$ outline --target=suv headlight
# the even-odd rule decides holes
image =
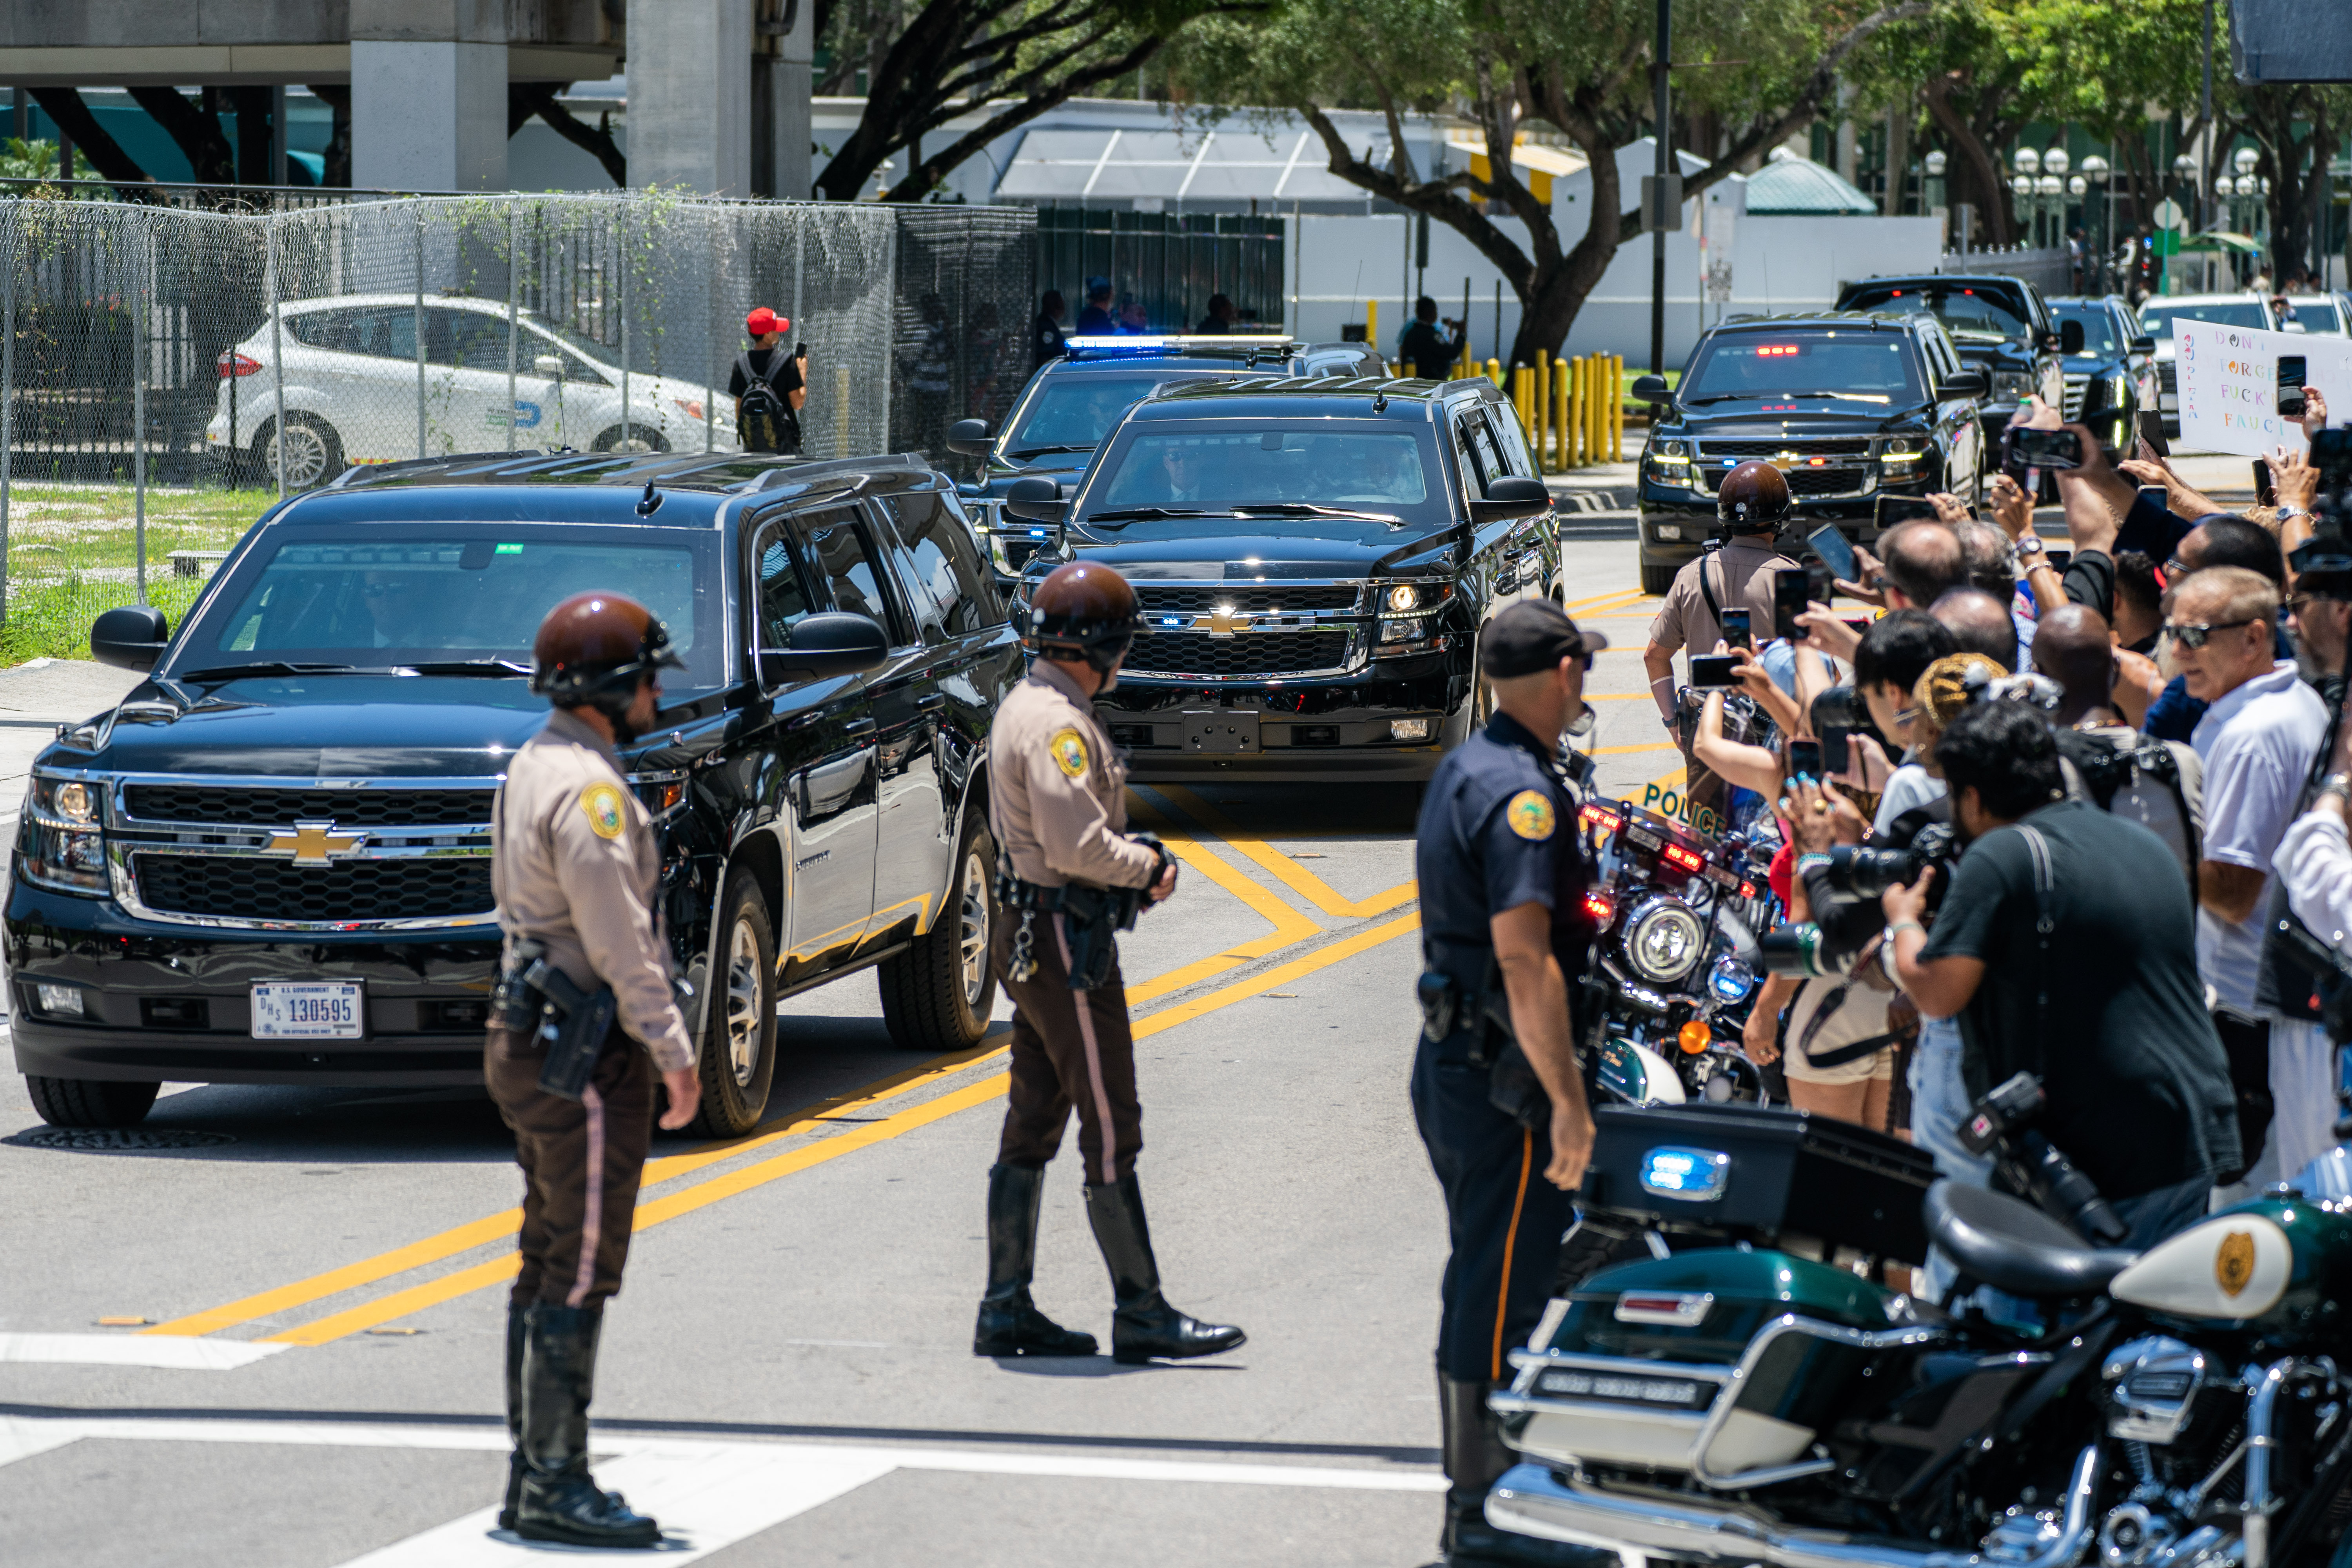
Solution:
[[[1690,457],[1690,443],[1685,439],[1665,439],[1653,442],[1647,456],[1648,477],[1655,483],[1668,486],[1689,487],[1693,482]]]
[[[1380,612],[1376,651],[1386,654],[1413,650],[1433,641],[1438,634],[1438,617],[1453,595],[1450,584],[1397,583],[1373,586],[1374,605]]]
[[[47,889],[90,896],[102,895],[108,888],[104,836],[99,825],[99,789],[81,781],[36,774],[31,783],[18,840],[26,880]]]

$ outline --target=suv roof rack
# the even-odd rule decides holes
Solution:
[[[662,487],[742,494],[825,476],[885,468],[929,468],[928,459],[919,453],[877,454],[819,459],[790,455],[747,453],[621,453],[520,448],[514,451],[477,452],[353,467],[321,489],[348,491],[384,483],[491,485],[557,482],[639,489],[649,480]]]

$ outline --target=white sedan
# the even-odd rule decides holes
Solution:
[[[349,466],[503,448],[511,426],[517,447],[636,450],[739,450],[730,400],[708,386],[635,371],[626,377],[627,410],[623,409],[623,374],[607,346],[526,311],[517,317],[510,384],[508,314],[498,300],[428,296],[419,312],[415,296],[385,294],[287,301],[274,334],[269,320],[221,356],[215,413],[205,432],[211,449],[245,452],[257,479],[275,478],[279,395],[272,359],[273,336],[283,347],[286,488],[292,491],[322,483]],[[420,367],[417,339],[420,313],[425,342]]]

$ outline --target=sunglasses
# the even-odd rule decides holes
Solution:
[[[2255,617],[2222,623],[2168,624],[2161,627],[2159,635],[2172,638],[2187,648],[2202,649],[2215,631],[2234,627],[2259,624]]]

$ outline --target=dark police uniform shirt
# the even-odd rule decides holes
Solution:
[[[1061,360],[1066,352],[1064,332],[1058,321],[1051,315],[1041,310],[1034,320],[1032,330],[1033,369]]]
[[[1580,847],[1574,797],[1557,768],[1556,752],[1509,715],[1498,712],[1483,730],[1444,758],[1426,792],[1417,828],[1416,858],[1425,967],[1451,974],[1465,999],[1476,997],[1486,984],[1492,960],[1491,916],[1532,901],[1552,911],[1551,944],[1571,985],[1584,967],[1591,930],[1580,905],[1589,875]],[[1452,1058],[1467,1052],[1472,1036],[1459,1026],[1439,1052]]]

